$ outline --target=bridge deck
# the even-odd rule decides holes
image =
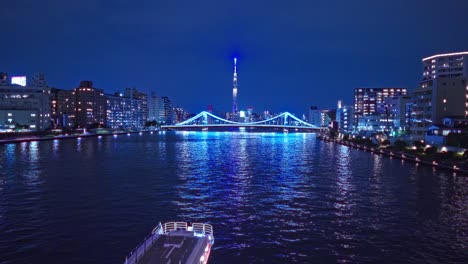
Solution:
[[[176,130],[181,129],[196,129],[200,130],[205,128],[209,130],[210,128],[215,129],[220,129],[224,128],[225,129],[234,128],[239,129],[237,128],[254,129],[273,129],[280,130],[285,129],[291,131],[297,130],[306,131],[319,131],[320,128],[305,126],[298,126],[278,125],[274,125],[252,124],[207,124],[201,125],[197,124],[195,125],[179,125],[161,126],[161,129],[172,129]]]

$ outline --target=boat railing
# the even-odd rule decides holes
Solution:
[[[127,255],[125,262],[125,264],[136,264],[138,261],[146,252],[153,244],[162,233],[163,235],[163,227],[160,222],[159,225],[155,228],[153,230],[134,250]]]
[[[157,227],[153,229],[153,231],[130,253],[126,256],[125,264],[136,264],[138,261],[154,243],[160,235],[167,234],[173,231],[181,230],[184,231],[189,231],[194,233],[194,236],[204,237],[206,236],[210,241],[212,245],[214,242],[213,229],[211,225],[202,223],[193,223],[190,225],[185,222],[167,222],[163,224],[159,223]]]
[[[194,236],[203,237],[207,236],[213,245],[214,241],[213,230],[212,225],[203,223],[193,223],[190,225],[185,222],[168,222],[163,225],[163,234],[167,234],[172,231],[180,230],[193,232]]]
[[[172,231],[179,230],[188,230],[188,224],[185,222],[166,222],[168,223],[164,223],[163,228],[163,233],[166,234],[167,234]]]
[[[211,235],[213,234],[213,230],[211,225],[207,224],[199,223],[193,223],[192,226],[194,232],[206,235]]]

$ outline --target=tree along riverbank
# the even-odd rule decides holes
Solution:
[[[369,138],[339,139],[332,138],[325,135],[318,135],[317,138],[327,142],[332,142],[351,147],[357,149],[383,155],[390,157],[430,166],[437,168],[449,170],[468,177],[468,151],[461,153],[451,151],[439,152],[438,153],[436,147],[426,147],[422,142],[417,143],[412,146],[408,146],[404,141],[396,140],[392,146],[387,142],[381,142],[387,144],[375,144]]]

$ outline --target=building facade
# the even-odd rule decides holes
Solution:
[[[380,119],[388,119],[388,115],[387,113],[388,107],[385,106],[385,98],[399,96],[407,96],[407,88],[355,88],[354,93],[354,125],[357,130],[368,130],[369,127],[380,127],[380,124],[375,125],[374,122],[376,120],[381,123]],[[371,126],[365,126],[359,125],[368,122],[365,120],[373,120]],[[369,116],[372,116],[372,118],[365,118]],[[384,122],[388,123],[388,120],[384,120]]]
[[[422,79],[418,89],[413,92],[413,103],[410,123],[411,135],[415,138],[420,139],[424,138],[424,134],[432,124],[440,124],[445,116],[461,116],[468,119],[468,56],[468,52],[456,52],[458,53],[439,54],[422,59],[423,68]]]
[[[160,98],[153,92],[151,92],[149,96],[148,94],[147,100],[148,114],[148,121],[158,121],[159,119],[159,112]]]
[[[345,105],[343,105],[341,101],[339,101],[337,106],[336,115],[336,120],[338,124],[338,130],[341,132],[352,132],[353,130],[354,116],[353,112],[354,110],[353,106]]]
[[[312,106],[309,108],[308,117],[308,121],[309,123],[318,127],[322,126],[321,125],[321,119],[320,110],[316,107],[318,106]]]
[[[74,90],[70,90],[58,89],[54,88],[52,91],[52,110],[53,124],[54,128],[73,128],[75,125],[75,110],[76,98]]]
[[[98,89],[93,87],[93,83],[90,81],[81,81],[79,87],[74,89],[75,103],[75,126],[80,128],[93,127],[106,127],[106,110],[107,102],[103,89]]]
[[[173,124],[174,118],[174,113],[171,100],[167,97],[163,96],[160,101],[159,108],[159,118],[158,122],[163,125],[169,125]]]
[[[379,106],[378,112],[383,113],[379,116],[383,116],[384,124],[384,131],[389,131],[393,135],[397,135],[406,134],[408,131],[408,111],[407,106],[411,101],[411,97],[408,95],[399,95],[385,98],[383,105]]]
[[[112,128],[129,129],[143,129],[148,118],[147,115],[147,105],[146,96],[132,96],[132,94],[126,93],[116,93],[113,95],[106,95],[107,101],[107,115],[106,113],[107,121],[107,127]]]
[[[309,110],[308,119],[309,123],[318,127],[327,127],[330,123],[331,121],[335,120],[336,116],[334,111],[332,111],[325,109],[319,109],[315,106],[311,106]]]
[[[174,110],[174,123],[176,124],[185,121],[187,119],[188,113],[181,107],[174,107],[173,112]]]
[[[19,128],[35,131],[47,130],[51,125],[51,89],[47,87],[44,75],[41,74],[31,78],[23,76],[8,78],[8,74],[4,73],[0,73],[0,130],[11,130]]]

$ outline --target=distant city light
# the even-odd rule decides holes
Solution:
[[[11,83],[14,84],[16,84],[22,86],[26,86],[27,82],[26,81],[26,76],[13,76],[11,79]]]
[[[245,116],[245,111],[239,111],[239,116],[242,118],[246,117]]]

